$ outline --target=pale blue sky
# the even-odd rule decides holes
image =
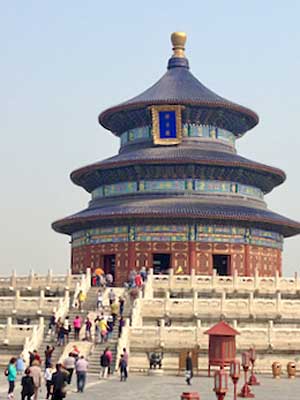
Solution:
[[[70,260],[68,237],[51,231],[51,221],[85,208],[90,196],[69,181],[69,173],[80,166],[108,157],[117,152],[119,141],[97,124],[97,115],[105,108],[135,95],[151,85],[165,72],[167,61],[171,54],[170,33],[176,30],[185,30],[188,36],[186,53],[189,59],[192,72],[207,86],[221,95],[255,110],[260,115],[260,124],[238,141],[239,153],[252,159],[282,168],[287,174],[288,180],[266,197],[270,208],[292,218],[300,220],[299,199],[299,171],[300,143],[298,126],[300,82],[300,31],[299,27],[300,1],[241,1],[125,1],[20,1],[1,2],[0,25],[0,44],[1,56],[0,69],[1,145],[0,149],[1,199],[1,244],[0,261],[1,275],[15,267],[18,273],[24,273],[30,268],[40,272],[52,267],[56,272],[66,270]],[[285,241],[284,273],[291,276],[299,267],[300,236]]]

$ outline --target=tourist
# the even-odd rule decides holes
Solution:
[[[101,366],[100,372],[99,379],[104,378],[102,379],[106,379],[108,371],[109,363],[109,359],[106,353],[106,350],[101,354],[100,359],[100,368]]]
[[[68,357],[64,360],[63,365],[64,369],[65,368],[68,373],[67,382],[69,384],[71,384],[71,382],[73,374],[75,367],[75,363],[76,361],[73,353],[71,351],[68,355]],[[77,356],[78,358],[78,355]]]
[[[82,393],[84,390],[85,385],[86,381],[86,377],[88,368],[88,363],[84,358],[84,356],[81,356],[77,361],[75,365],[76,372],[77,376],[77,391]]]
[[[58,334],[58,346],[64,346],[65,344],[65,330],[63,324],[62,324],[59,329]]]
[[[106,278],[105,276],[106,280],[107,286],[109,286],[109,287],[113,285],[113,277],[111,273],[106,274]]]
[[[123,356],[126,362],[127,366],[128,366],[129,355],[126,349],[127,348],[123,348]]]
[[[92,325],[92,323],[88,317],[87,316],[85,323],[85,339],[89,341],[92,339],[91,331]]]
[[[17,373],[19,375],[23,375],[25,367],[25,362],[21,353],[17,359],[16,363],[16,367]]]
[[[74,320],[73,322],[74,332],[74,336],[75,340],[79,340],[79,336],[81,327],[82,326],[82,322],[81,318],[77,315]]]
[[[76,363],[76,361],[77,361],[79,357],[80,351],[77,346],[76,344],[72,346],[72,350],[70,352],[73,357],[74,357]]]
[[[120,316],[123,316],[124,310],[125,301],[123,297],[121,295],[119,298],[119,312]]]
[[[8,384],[8,399],[13,399],[14,397],[15,382],[16,380],[17,374],[16,363],[17,359],[14,357],[12,357],[5,371],[5,376],[7,376]]]
[[[78,294],[77,299],[78,303],[78,307],[79,311],[83,312],[83,304],[86,298],[86,297],[82,290],[80,290],[80,292]]]
[[[143,283],[145,283],[147,279],[147,273],[146,268],[144,265],[141,269],[140,273]]]
[[[112,353],[109,347],[108,346],[105,350],[105,353],[108,359],[108,376],[110,376],[111,375],[113,371],[111,370],[113,358]]]
[[[55,330],[57,339],[57,345],[59,342],[59,337],[60,331],[62,324],[62,323],[60,316],[56,322]]]
[[[109,317],[108,315],[107,322],[107,340],[110,340],[112,336],[114,327],[114,321],[112,315],[110,315]]]
[[[51,390],[52,394],[52,400],[61,400],[66,397],[66,391],[65,386],[66,388],[67,375],[66,373],[62,371],[62,367],[61,364],[56,364],[56,372],[53,373],[52,378]]]
[[[94,335],[95,339],[95,343],[100,343],[100,329],[99,327],[100,317],[98,314],[94,321],[94,331],[95,329]]]
[[[187,352],[186,363],[186,370],[185,375],[187,384],[190,385],[191,385],[191,380],[193,377],[193,365],[192,361],[191,352],[189,351]]]
[[[54,371],[51,363],[49,363],[45,370],[44,375],[44,377],[46,385],[46,399],[49,399],[51,393],[52,377]]]
[[[55,334],[56,322],[56,316],[54,311],[51,317],[50,316],[49,327],[49,332],[48,332],[51,337],[52,338],[53,338]]]
[[[71,324],[70,326],[69,316],[66,316],[66,317],[63,324],[64,334],[65,339],[66,337],[66,343],[70,342],[69,341],[69,334],[71,330]]]
[[[114,303],[116,299],[116,295],[113,289],[111,288],[108,294],[109,300],[109,304],[111,307],[112,303]]]
[[[127,364],[125,359],[124,358],[124,354],[121,354],[118,367],[119,367],[120,373],[120,381],[126,381],[128,376],[127,371]]]
[[[46,368],[53,362],[51,362],[53,351],[54,353],[55,347],[47,345],[46,348],[45,353],[44,351],[45,357],[45,368]]]
[[[140,274],[141,273],[137,273],[134,279],[135,285],[138,289],[139,288],[141,287],[143,283],[142,278]]]
[[[34,384],[33,379],[30,375],[30,369],[28,368],[26,368],[25,372],[25,376],[23,376],[21,380],[21,384],[22,388],[21,395],[22,400],[30,400],[31,398],[34,394]]]
[[[30,368],[30,375],[33,379],[34,385],[34,400],[37,400],[38,396],[38,392],[41,386],[42,377],[42,373],[41,369],[40,364],[36,358],[33,362],[31,367]]]
[[[113,322],[115,325],[115,322],[117,318],[119,310],[119,308],[118,304],[114,301],[111,305],[110,307],[111,309],[111,314],[113,318]]]
[[[125,325],[125,319],[124,321],[123,316],[121,316],[119,320],[118,335],[119,339],[121,337],[123,329]]]
[[[99,290],[97,296],[97,309],[98,311],[102,309],[103,307],[103,297],[102,290]]]
[[[99,322],[99,326],[101,338],[101,343],[103,343],[107,341],[107,337],[108,327],[106,320],[103,318],[101,318]]]

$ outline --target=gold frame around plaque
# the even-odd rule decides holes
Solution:
[[[185,106],[177,105],[161,105],[157,106],[151,106],[150,108],[152,116],[152,132],[153,140],[154,144],[161,145],[171,145],[180,144],[182,140],[182,110]],[[176,121],[176,138],[163,138],[165,139],[160,138],[159,123],[159,111],[175,111]]]

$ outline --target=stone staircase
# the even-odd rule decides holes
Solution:
[[[112,358],[111,373],[113,373],[114,372],[116,364],[118,360],[116,360],[117,355],[118,335],[118,326],[116,323],[115,325],[111,339],[108,342],[100,344],[95,344],[88,358],[89,366],[89,373],[94,374],[99,374],[100,372],[100,357],[106,347],[109,347],[112,353],[113,359]]]
[[[83,310],[81,312],[76,308],[72,308],[71,304],[72,300],[70,298],[70,307],[68,315],[72,329],[71,333],[69,335],[69,343],[75,341],[74,336],[73,321],[76,316],[80,315],[83,321],[85,320],[91,310],[96,310],[96,305],[98,288],[90,288],[83,306]],[[48,324],[46,324],[45,329],[44,339],[42,343],[39,348],[40,355],[41,355],[44,362],[44,352],[47,345],[54,346],[55,348],[52,357],[52,362],[54,366],[57,363],[65,350],[65,346],[56,346],[56,336],[52,338],[48,333]]]

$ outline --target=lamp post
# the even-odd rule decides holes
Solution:
[[[242,355],[242,365],[244,372],[245,378],[245,382],[238,396],[240,397],[247,398],[253,398],[255,397],[253,393],[251,393],[251,390],[247,382],[247,373],[250,366],[250,356],[249,352],[243,352]]]
[[[225,369],[220,369],[222,370],[217,370],[214,375],[214,390],[218,399],[219,400],[223,400],[228,390],[228,374],[223,370]]]
[[[233,382],[234,388],[234,400],[237,400],[237,384],[240,377],[240,362],[239,360],[235,360],[230,363],[230,376]]]
[[[249,349],[250,358],[251,366],[251,374],[249,379],[248,384],[253,386],[256,385],[260,385],[260,383],[256,377],[254,373],[254,366],[256,359],[256,352],[254,347],[253,347]]]

